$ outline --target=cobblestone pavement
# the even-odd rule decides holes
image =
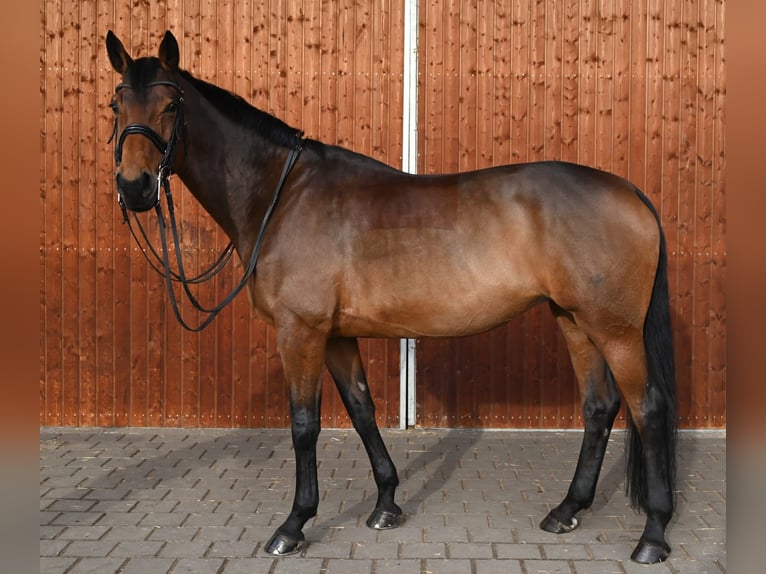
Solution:
[[[645,518],[629,508],[624,492],[623,432],[613,433],[593,509],[580,513],[580,528],[568,534],[554,536],[536,525],[565,494],[574,469],[581,438],[580,432],[546,432],[435,430],[381,431],[401,475],[397,497],[407,521],[396,530],[372,531],[363,524],[373,507],[376,493],[365,451],[353,430],[323,430],[318,446],[321,499],[318,515],[305,526],[308,545],[297,555],[277,559],[263,552],[263,545],[291,508],[294,466],[289,430],[89,429],[43,428],[40,434],[40,572],[45,573],[250,573],[406,574],[581,573],[726,573],[726,449],[724,432],[683,432],[679,444],[678,511],[666,534],[673,549],[670,560],[647,568],[628,560]]]

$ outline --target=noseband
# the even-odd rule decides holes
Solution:
[[[170,138],[167,142],[156,131],[144,124],[133,123],[126,126],[120,134],[114,149],[115,162],[117,167],[121,165],[124,140],[130,135],[142,135],[149,139],[162,154],[162,158],[158,167],[157,178],[157,196],[153,207],[159,203],[161,197],[162,189],[169,187],[168,180],[171,174],[171,168],[174,161],[178,142],[181,137],[181,132],[185,128],[184,113],[184,103],[183,90],[179,84],[168,80],[159,80],[146,84],[147,88],[163,85],[176,89],[180,95],[177,101],[176,116]],[[127,220],[126,206],[118,189],[118,201],[124,216]],[[111,142],[117,133],[119,120],[115,117],[114,129],[107,143]],[[116,91],[123,89],[132,89],[130,85],[122,83],[117,86]]]

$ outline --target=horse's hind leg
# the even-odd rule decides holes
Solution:
[[[565,337],[582,397],[583,413],[585,428],[583,440],[574,476],[564,500],[547,515],[540,525],[543,530],[555,533],[569,532],[578,526],[576,513],[591,506],[593,501],[606,447],[613,423],[620,406],[620,398],[606,364],[602,355],[585,333],[576,326],[571,316],[554,305],[550,305]]]
[[[369,457],[378,491],[378,497],[375,509],[366,522],[368,526],[375,529],[386,529],[398,526],[402,515],[402,510],[394,501],[395,490],[399,482],[396,470],[379,432],[375,418],[375,407],[369,391],[358,346],[357,339],[332,339],[328,341],[326,353],[326,364],[332,376],[355,429],[360,436]]]
[[[643,533],[631,557],[634,561],[642,563],[653,563],[665,560],[671,551],[665,537],[665,531],[674,510],[674,471],[675,411],[674,396],[669,396],[670,390],[663,388],[656,369],[649,363],[654,357],[648,359],[643,337],[640,332],[611,341],[603,346],[605,356],[629,410],[630,416],[627,449],[627,482],[632,504],[646,513],[646,521]]]

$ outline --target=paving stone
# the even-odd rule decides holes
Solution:
[[[323,559],[311,558],[288,557],[283,559],[278,560],[273,570],[273,574],[318,574],[322,571]]]
[[[120,568],[127,562],[124,558],[81,558],[66,574],[104,574],[114,572],[121,572]]]
[[[182,558],[176,562],[172,570],[173,574],[217,574],[223,566],[224,560],[221,558]]]
[[[207,541],[174,541],[165,543],[159,553],[160,556],[165,557],[179,558],[188,557],[204,557],[212,544]]]
[[[190,541],[196,535],[199,530],[197,527],[183,527],[162,526],[154,528],[148,539],[155,540],[178,541]]]
[[[39,547],[40,557],[52,557],[60,555],[61,553],[71,542],[70,540],[53,540],[46,539],[40,540]]]
[[[497,543],[499,544],[494,544],[495,553],[498,559],[510,559],[514,560],[529,559],[542,559],[541,545],[535,544]]]
[[[402,544],[400,548],[400,556],[403,558],[447,558],[446,548],[444,543],[428,543],[412,542],[410,543]]]
[[[514,560],[503,560],[483,561],[475,561],[476,571],[475,569],[476,574],[526,574],[526,570],[522,570],[522,565],[520,561]]]
[[[110,526],[102,525],[97,526],[67,526],[58,536],[58,540],[98,540],[104,538],[111,528]]]
[[[374,572],[378,573],[383,572],[392,572],[398,574],[422,574],[421,563],[421,559],[401,559],[399,560],[375,560],[373,563]]]
[[[214,541],[207,551],[207,556],[212,557],[236,558],[237,557],[250,557],[255,555],[257,544],[247,541]]]
[[[354,559],[395,559],[399,557],[399,542],[376,542],[359,542],[353,545],[352,555]]]
[[[126,562],[119,574],[166,574],[170,572],[175,560],[171,558],[136,558]]]
[[[426,559],[424,572],[432,574],[465,574],[471,572],[471,561],[466,559]]]
[[[154,528],[133,526],[112,526],[109,530],[102,538],[103,540],[134,541],[146,540],[148,537],[154,530]]]
[[[92,557],[104,557],[108,555],[117,543],[113,541],[84,540],[86,541],[73,541],[62,551],[62,555],[69,556]]]
[[[275,560],[267,558],[235,558],[227,560],[224,566],[223,574],[270,574],[272,566]]]
[[[112,557],[134,558],[139,557],[152,557],[157,555],[164,543],[160,541],[129,541],[127,542],[119,542],[117,546],[108,554]]]
[[[571,574],[571,569],[569,563],[564,560],[524,560],[524,564],[527,574]]]
[[[542,551],[546,559],[575,560],[587,560],[591,559],[588,549],[585,545],[573,544],[542,544]]]
[[[73,557],[63,558],[58,558],[44,557],[40,556],[40,574],[65,574],[78,559]]]
[[[473,543],[449,542],[447,545],[447,551],[450,559],[493,559],[493,549],[490,543]]]

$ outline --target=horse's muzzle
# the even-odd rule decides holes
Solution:
[[[158,202],[158,194],[156,180],[148,172],[143,171],[139,177],[133,180],[129,180],[123,177],[121,173],[116,174],[116,182],[118,193],[123,207],[131,211],[140,212],[152,209]]]

